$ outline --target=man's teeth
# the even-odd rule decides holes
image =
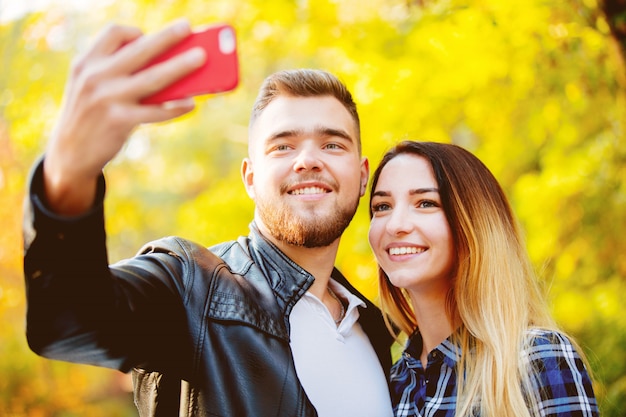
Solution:
[[[291,194],[294,195],[317,194],[322,194],[327,192],[323,188],[317,187],[304,187],[306,188],[301,188],[293,190]]]
[[[390,248],[389,251],[390,255],[399,255],[412,254],[421,253],[425,251],[425,249],[424,248],[412,247],[393,247],[395,248]]]

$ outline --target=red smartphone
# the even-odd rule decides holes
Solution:
[[[146,67],[162,62],[191,48],[199,46],[204,49],[207,57],[204,65],[166,87],[162,90],[141,100],[145,104],[158,104],[168,101],[199,95],[229,91],[235,88],[238,84],[238,64],[236,40],[234,28],[227,24],[210,25],[199,31],[193,33],[182,41],[150,62]]]

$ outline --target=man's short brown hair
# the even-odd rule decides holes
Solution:
[[[361,150],[360,131],[360,122],[355,102],[350,92],[345,85],[334,75],[322,70],[310,69],[295,69],[276,72],[265,79],[254,104],[250,120],[251,127],[257,118],[273,99],[280,96],[305,97],[330,96],[337,99],[348,111],[355,122],[359,151]]]

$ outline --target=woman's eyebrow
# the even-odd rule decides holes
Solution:
[[[409,194],[412,195],[416,195],[430,193],[438,193],[439,189],[435,187],[428,187],[426,188],[421,188],[413,189],[409,190]],[[392,194],[390,192],[382,190],[378,190],[373,193],[373,196],[389,197]]]
[[[439,189],[435,187],[432,187],[428,188],[419,188],[410,190],[409,193],[411,195],[422,194],[431,193],[431,192],[435,193],[439,193]]]

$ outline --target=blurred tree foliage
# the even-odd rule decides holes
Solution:
[[[71,57],[79,53],[108,21],[137,25],[149,32],[180,16],[187,16],[195,26],[223,20],[235,24],[239,39],[241,84],[235,92],[198,100],[198,109],[177,121],[139,128],[107,170],[108,196],[106,203],[111,261],[133,255],[144,242],[169,234],[181,235],[209,245],[246,233],[254,209],[241,184],[239,167],[246,150],[248,113],[263,77],[279,69],[298,67],[324,68],[338,75],[353,89],[362,117],[364,151],[374,168],[385,149],[404,138],[458,143],[474,152],[488,165],[503,184],[526,232],[529,251],[543,280],[557,321],[580,341],[590,359],[604,416],[624,416],[626,410],[626,319],[621,300],[626,292],[626,215],[626,72],[624,64],[624,2],[591,0],[468,0],[410,1],[388,0],[268,0],[160,1],[157,7],[145,0],[119,2],[58,3],[47,9],[0,23],[0,196],[0,375],[0,416],[135,416],[126,379],[115,372],[39,359],[28,350],[24,336],[24,295],[21,271],[21,205],[29,167],[43,150],[58,111]],[[366,204],[362,204],[342,243],[338,265],[369,297],[376,298],[376,268],[366,240],[368,225]]]

